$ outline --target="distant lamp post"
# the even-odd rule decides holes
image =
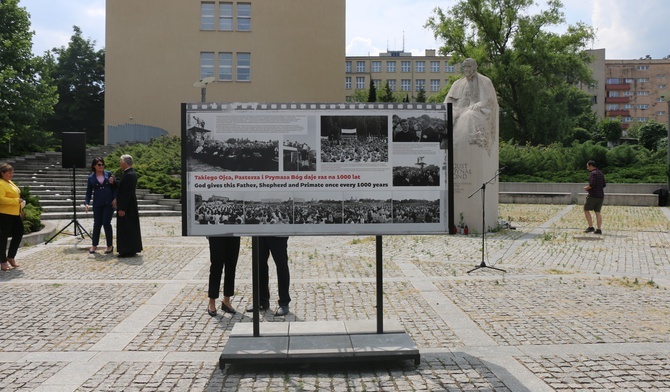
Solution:
[[[214,81],[216,79],[213,77],[207,77],[202,79],[201,79],[193,83],[193,87],[202,89],[201,90],[201,102],[206,102],[206,86],[210,83]]]

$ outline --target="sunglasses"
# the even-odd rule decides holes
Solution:
[[[104,167],[106,165],[102,163],[97,163],[96,166]]]

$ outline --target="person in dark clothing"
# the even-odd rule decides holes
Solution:
[[[113,232],[111,222],[114,210],[112,203],[115,197],[115,190],[117,185],[114,181],[113,173],[105,170],[105,164],[103,159],[99,157],[93,159],[91,166],[92,173],[89,176],[87,182],[87,189],[84,204],[86,213],[88,213],[92,197],[94,202],[92,203],[94,219],[92,238],[92,246],[88,252],[92,254],[96,253],[100,235],[101,228],[104,228],[107,248],[104,253],[110,255],[113,251]]]
[[[588,193],[584,207],[584,211],[588,226],[585,232],[588,233],[602,234],[601,228],[602,222],[602,218],[601,211],[604,199],[604,188],[606,187],[606,183],[604,175],[597,167],[595,161],[591,160],[587,162],[587,168],[590,172],[589,180],[589,184],[583,188],[588,191]],[[590,211],[595,211],[597,229],[593,227],[593,221]]]
[[[122,155],[120,158],[120,166],[124,173],[118,184],[116,199],[114,201],[114,205],[117,211],[117,248],[119,257],[133,257],[139,252],[143,251],[142,244],[138,206],[136,194],[137,175],[133,168],[133,158],[129,155]]]
[[[220,308],[226,313],[235,314],[236,312],[230,302],[230,297],[234,295],[234,288],[236,267],[239,255],[240,243],[240,237],[208,237],[210,254],[210,267],[208,293],[209,300],[208,309],[208,314],[213,317],[217,315],[215,300],[219,297],[222,273],[224,273],[223,300]]]
[[[277,270],[279,301],[278,302],[279,306],[275,313],[275,316],[286,316],[289,312],[289,304],[291,300],[289,293],[290,275],[288,264],[288,241],[289,237],[277,237],[268,236],[264,237],[259,237],[259,283],[260,288],[259,301],[259,310],[267,310],[270,306],[269,275],[268,260],[271,253]],[[247,309],[248,312],[253,312],[253,307]]]

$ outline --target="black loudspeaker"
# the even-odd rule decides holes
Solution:
[[[62,135],[62,168],[87,168],[86,155],[86,134],[82,132],[64,132]]]

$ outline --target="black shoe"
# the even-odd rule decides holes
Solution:
[[[105,250],[104,254],[109,254],[113,253],[114,247],[112,246],[110,250]]]
[[[260,311],[265,311],[269,309],[269,304],[262,304],[258,306]],[[247,308],[246,307],[246,312],[250,312],[250,313],[254,312],[254,308],[255,307],[251,306]]]
[[[208,308],[207,311],[209,315],[209,316],[213,317],[217,316],[217,311],[215,310],[213,311]]]
[[[289,306],[279,306],[275,313],[275,316],[286,316],[289,312]]]
[[[594,233],[598,235],[601,235],[602,233],[603,232],[599,229],[596,229]]]
[[[586,233],[590,233],[595,231],[595,228],[593,227],[589,227],[583,232]]]
[[[236,314],[236,310],[227,306],[226,305],[222,303],[221,308],[225,313],[234,314]]]

